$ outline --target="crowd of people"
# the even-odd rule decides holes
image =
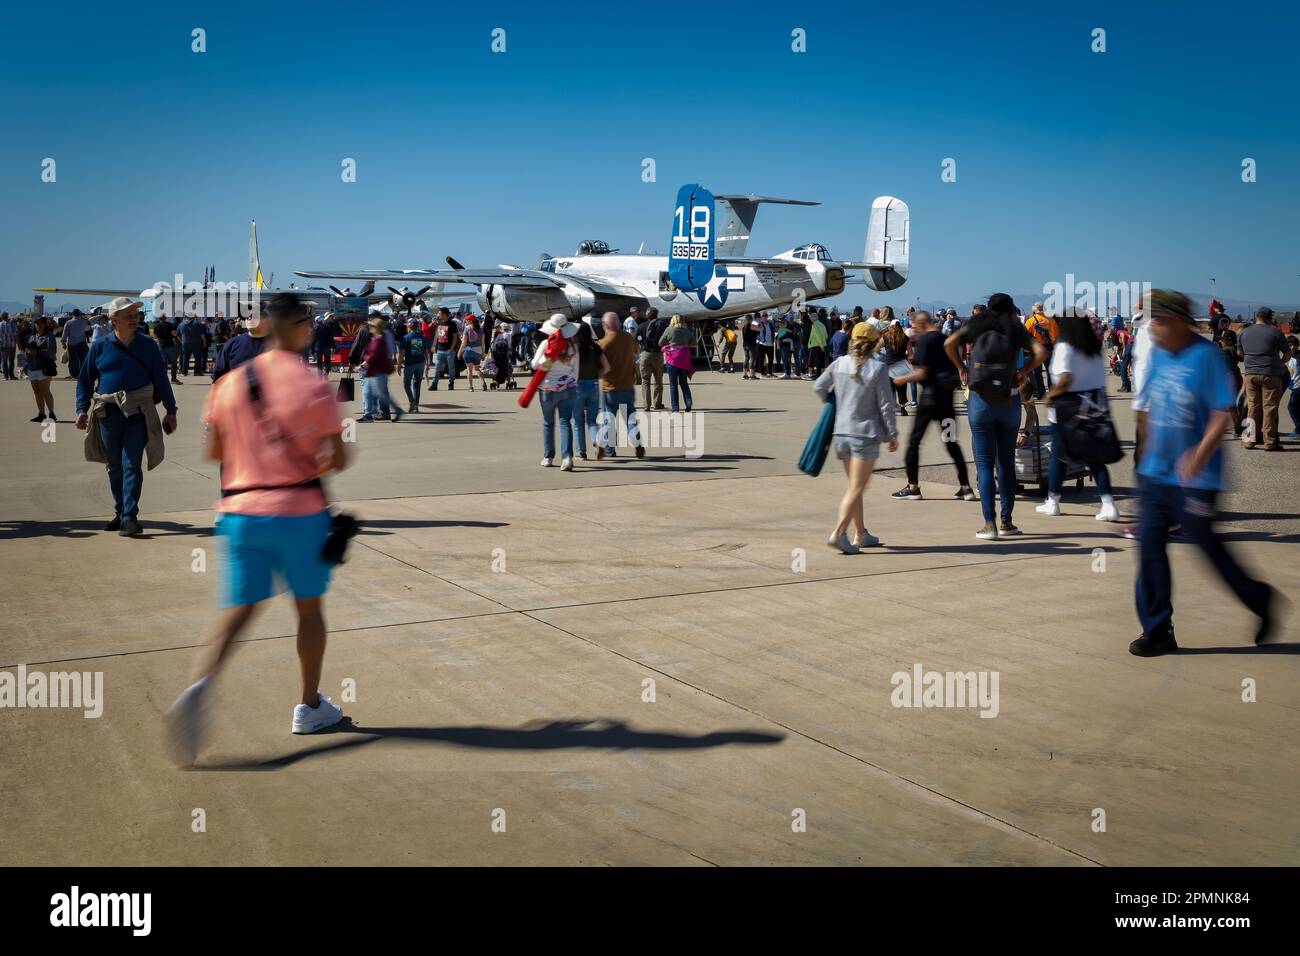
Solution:
[[[222,616],[201,658],[196,678],[171,710],[172,740],[183,759],[191,759],[201,741],[205,698],[230,646],[281,578],[293,593],[298,612],[303,695],[293,714],[293,732],[313,732],[340,720],[342,712],[318,688],[326,637],[322,601],[348,533],[330,509],[322,478],[348,464],[335,388],[327,380],[337,358],[363,380],[364,423],[419,411],[422,387],[452,389],[463,374],[469,390],[512,384],[516,369],[529,370],[540,408],[543,468],[614,456],[623,434],[637,459],[646,456],[637,413],[665,409],[665,383],[672,412],[694,410],[690,379],[699,360],[746,379],[801,378],[834,407],[829,439],[847,480],[828,545],[847,555],[881,544],[865,524],[864,495],[883,446],[894,452],[902,443],[898,418],[913,415],[904,458],[906,483],[892,498],[920,501],[919,445],[935,425],[957,475],[956,499],[981,502],[980,540],[1015,537],[1016,448],[1041,442],[1051,454],[1041,515],[1058,517],[1065,465],[1084,467],[1097,484],[1101,521],[1122,522],[1106,466],[1121,455],[1107,396],[1108,369],[1134,394],[1137,516],[1123,531],[1140,545],[1136,601],[1142,632],[1129,651],[1147,657],[1176,651],[1167,542],[1173,534],[1196,543],[1237,598],[1259,617],[1258,643],[1274,634],[1277,592],[1242,569],[1213,529],[1215,502],[1223,487],[1221,439],[1230,426],[1244,434],[1243,448],[1279,449],[1278,408],[1287,390],[1294,420],[1300,379],[1298,342],[1279,331],[1267,307],[1240,331],[1216,323],[1211,337],[1200,335],[1186,296],[1157,289],[1127,319],[1070,309],[1051,317],[1039,302],[1025,315],[1001,292],[961,319],[953,310],[872,311],[803,310],[775,317],[760,313],[701,327],[651,310],[572,319],[558,313],[537,326],[449,313],[371,316],[340,352],[341,328],[293,293],[272,295],[259,315],[241,322],[161,319],[146,325],[138,301],[120,297],[92,314],[18,321],[0,314],[4,378],[30,381],[40,422],[56,418],[50,383],[63,363],[76,381],[76,427],[85,431],[86,458],[105,465],[115,512],[105,529],[137,537],[144,471],[164,460],[166,437],[177,429],[177,386],[185,374],[211,378],[202,418],[205,454],[220,464],[221,498],[216,529],[229,548]],[[953,426],[963,404],[974,446],[974,483]],[[401,372],[406,408],[390,397],[388,378]]]

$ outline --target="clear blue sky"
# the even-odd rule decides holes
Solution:
[[[1217,276],[1221,296],[1279,303],[1300,301],[1300,17],[1294,4],[1158,3],[588,3],[277,3],[8,5],[3,16],[5,82],[0,90],[0,299],[30,300],[31,285],[143,285],[215,264],[221,279],[245,276],[247,219],[258,219],[263,263],[282,285],[296,268],[439,266],[448,253],[471,265],[534,263],[539,252],[568,253],[585,237],[663,250],[676,187],[696,180],[719,192],[752,192],[822,201],[820,208],[764,208],[749,251],[766,254],[817,239],[839,258],[860,257],[871,197],[891,193],[909,202],[913,221],[912,278],[899,293],[853,295],[866,306],[1036,290],[1052,280],[1145,281],[1200,292]],[[193,27],[206,28],[208,53],[190,52]],[[342,158],[357,159],[358,182],[340,182]],[[57,159],[57,184],[39,181],[44,157]],[[1092,28],[1107,30],[1107,53],[1090,52]],[[489,51],[494,27],[507,30],[507,53]],[[807,30],[807,53],[791,52],[791,29]],[[939,181],[944,157],[957,160],[957,182]],[[1240,181],[1245,156],[1258,162],[1258,182]],[[641,182],[642,158],[657,162],[657,183]]]

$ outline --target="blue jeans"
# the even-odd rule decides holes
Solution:
[[[165,366],[171,378],[177,378],[178,359],[179,349],[175,346],[167,346],[161,348]]]
[[[5,379],[13,379],[16,377],[15,362],[16,349],[12,347],[7,348],[0,348],[0,360],[2,360],[2,374]]]
[[[1292,433],[1300,433],[1300,389],[1291,392],[1288,402],[1288,410],[1293,423]]]
[[[574,409],[576,402],[577,388],[569,388],[564,390],[549,392],[538,392],[541,401],[543,449],[545,458],[551,459],[555,458],[555,430],[557,413],[559,420],[561,458],[572,458],[573,446]]]
[[[365,378],[363,384],[364,416],[375,416],[387,418],[390,413],[390,399],[387,374],[377,374]]]
[[[1061,430],[1059,424],[1054,423],[1050,424],[1052,448],[1048,471],[1048,490],[1051,495],[1060,495],[1063,483],[1063,475],[1064,469]],[[1094,467],[1090,466],[1090,473],[1097,485],[1100,494],[1108,496],[1113,494],[1108,471],[1105,464]]]
[[[1005,405],[992,405],[972,390],[968,402],[968,419],[972,434],[977,471],[977,481],[983,516],[986,523],[994,522],[994,500],[996,491],[1000,491],[1001,503],[1001,522],[1011,523],[1017,484],[1015,473],[1015,441],[1020,419],[1021,405],[1018,395]]]
[[[780,347],[780,357],[784,376],[789,377],[791,373],[791,365],[792,351],[790,346],[783,343]]]
[[[1269,595],[1269,586],[1249,577],[1227,550],[1223,542],[1213,531],[1214,509],[1218,491],[1185,488],[1157,483],[1139,475],[1140,506],[1139,537],[1140,562],[1135,591],[1137,613],[1145,636],[1155,636],[1172,629],[1172,575],[1167,553],[1168,532],[1172,526],[1181,524],[1184,531],[1209,559],[1222,579],[1246,607],[1258,615],[1264,609]]]
[[[588,438],[593,448],[598,445],[598,419],[601,402],[600,402],[599,379],[578,380],[572,423],[578,453],[586,453],[587,447]]]
[[[451,384],[456,380],[456,362],[455,353],[448,349],[434,352],[434,363],[431,381],[435,387],[438,383],[445,369]]]
[[[68,371],[71,376],[77,377],[84,362],[88,355],[89,347],[85,342],[68,346],[69,361],[68,364]]]
[[[602,400],[601,437],[607,454],[613,455],[615,451],[615,441],[618,436],[617,420],[620,409],[624,409],[629,437],[635,447],[644,445],[644,440],[639,431],[639,421],[636,411],[636,389],[602,392]]]
[[[667,368],[671,398],[671,410],[675,412],[679,411],[678,392],[680,387],[683,402],[688,406],[692,406],[692,397],[689,384],[689,378],[686,372],[672,365],[667,365]]]
[[[418,406],[420,395],[421,383],[424,370],[423,363],[416,364],[408,363],[404,366],[403,375],[403,385],[410,404]]]
[[[147,440],[147,430],[143,414],[125,416],[116,405],[109,405],[103,418],[98,420],[100,434],[106,453],[108,474],[115,505],[115,515],[120,519],[137,518],[142,490],[143,476],[142,460]]]

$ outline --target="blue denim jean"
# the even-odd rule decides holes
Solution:
[[[574,406],[572,425],[578,453],[586,453],[589,440],[593,449],[598,445],[598,419],[601,403],[598,379],[578,380]]]
[[[615,454],[615,442],[619,436],[618,419],[620,409],[624,410],[629,438],[634,446],[644,446],[644,438],[640,433],[640,422],[636,409],[636,389],[602,392],[602,400],[601,437],[607,454],[611,455]]]
[[[1300,388],[1290,392],[1290,397],[1288,401],[1288,410],[1293,424],[1292,433],[1300,433]]]
[[[555,438],[556,420],[558,415],[560,436],[560,458],[571,458],[573,454],[573,445],[574,409],[576,402],[577,388],[569,388],[558,391],[539,392],[542,421],[542,436],[544,457],[552,460],[555,456]]]
[[[117,517],[135,519],[138,515],[143,479],[142,459],[147,441],[147,429],[143,413],[125,416],[117,405],[107,405],[104,417],[97,421],[107,460],[107,469]]]
[[[165,366],[168,370],[168,374],[173,378],[177,377],[179,354],[179,350],[177,346],[167,346],[161,348]]]
[[[390,412],[390,399],[387,374],[378,374],[364,378],[363,386],[364,416],[388,418]]]
[[[1001,504],[1000,515],[1002,522],[1011,523],[1017,484],[1015,473],[1015,442],[1021,414],[1021,405],[1018,395],[1005,405],[992,405],[972,390],[968,402],[968,417],[973,440],[979,494],[984,520],[989,523],[995,520],[994,505],[995,494],[1000,491]]]
[[[689,376],[685,371],[672,365],[667,365],[671,402],[671,411],[679,411],[678,393],[680,388],[682,400],[687,406],[692,405],[692,397],[689,382]]]
[[[457,370],[455,353],[449,349],[440,351],[434,350],[434,360],[431,381],[435,387],[445,371],[451,383],[456,381]]]
[[[411,405],[418,405],[420,396],[421,382],[424,370],[424,363],[407,363],[403,370],[403,385],[407,397]]]
[[[1213,529],[1217,492],[1212,490],[1188,489],[1157,483],[1139,475],[1140,510],[1139,517],[1139,539],[1140,562],[1135,588],[1136,609],[1145,636],[1155,636],[1173,628],[1172,575],[1167,553],[1168,534],[1171,527],[1179,525],[1211,562],[1219,576],[1245,606],[1257,615],[1265,609],[1269,594],[1269,585],[1251,578],[1234,559]]]

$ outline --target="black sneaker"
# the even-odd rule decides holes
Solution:
[[[646,448],[642,445],[637,445],[635,448],[635,454],[638,459],[643,459],[646,454]]]
[[[976,500],[976,496],[973,490],[969,487],[964,487],[957,490],[951,498],[958,500],[972,501]]]
[[[126,537],[132,537],[142,535],[142,529],[137,519],[127,518],[122,520],[118,535]]]
[[[115,517],[104,525],[103,531],[112,532],[119,531],[122,525],[121,518]]]
[[[430,385],[429,388],[430,391],[438,391],[438,384],[435,382]]]
[[[1009,522],[1001,522],[999,529],[1000,536],[1011,536],[1020,535],[1021,531],[1013,524]]]
[[[919,488],[913,488],[909,485],[890,495],[892,498],[902,500],[922,500],[922,494]]]
[[[1172,630],[1168,630],[1156,636],[1141,635],[1129,645],[1129,652],[1135,656],[1152,657],[1178,652],[1178,647]]]
[[[1263,611],[1260,616],[1260,622],[1256,632],[1254,640],[1257,645],[1265,644],[1276,637],[1275,626],[1276,622],[1275,613],[1277,609],[1278,595],[1275,588],[1269,585]]]

